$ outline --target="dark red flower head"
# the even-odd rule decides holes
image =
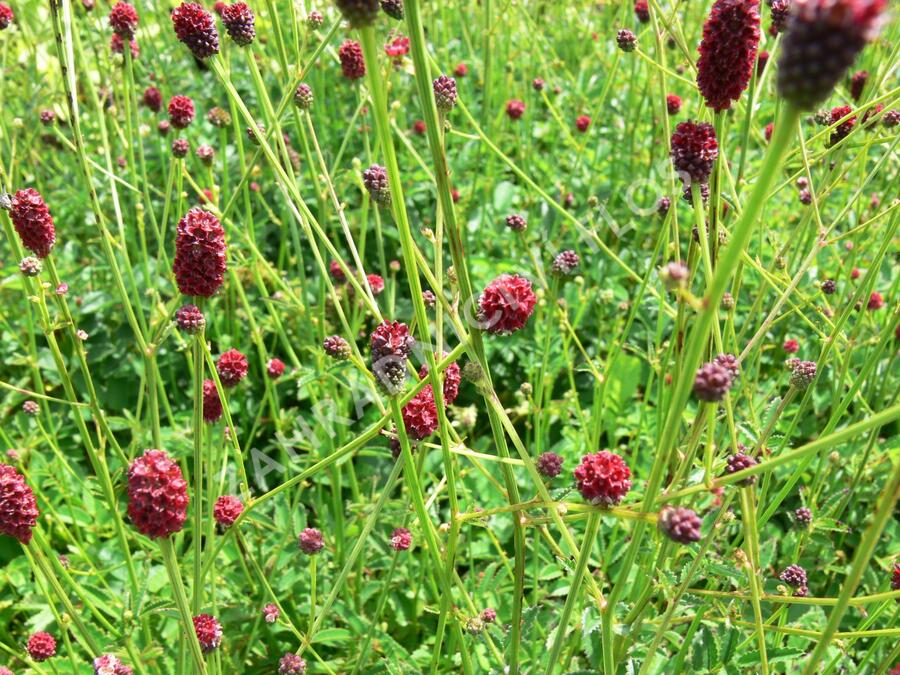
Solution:
[[[574,475],[578,489],[586,500],[595,505],[610,506],[617,505],[624,497],[631,487],[630,474],[630,469],[619,455],[604,450],[599,452],[586,455],[582,458],[581,464],[574,470]]]
[[[586,115],[582,115],[577,118],[575,123],[576,127],[580,132],[584,133],[589,129],[591,122],[591,118]]]
[[[306,527],[300,534],[298,540],[298,545],[302,552],[311,555],[319,553],[324,547],[324,541],[322,532],[315,528]]]
[[[666,506],[660,512],[657,525],[660,531],[673,541],[685,544],[700,540],[702,522],[693,510],[683,507]]]
[[[813,515],[811,510],[806,507],[801,507],[794,510],[794,515],[797,521],[800,525],[807,526],[812,522]]]
[[[459,366],[456,362],[451,362],[442,373],[444,378],[442,390],[445,405],[452,405],[458,395],[461,378],[461,370]],[[419,379],[425,379],[428,375],[429,370],[427,363],[421,366],[419,372]]]
[[[695,396],[702,401],[711,402],[721,401],[732,386],[733,380],[730,369],[719,362],[715,361],[702,365],[698,370],[695,377],[693,388]]]
[[[154,112],[159,112],[162,106],[162,96],[160,90],[153,86],[148,86],[143,93],[142,101],[144,106]]]
[[[273,358],[268,361],[266,366],[267,374],[271,379],[276,379],[282,375],[285,370],[285,366],[284,362],[277,358]]]
[[[466,64],[462,63],[459,63],[454,70],[455,77],[460,78],[466,77],[468,73],[468,68]]]
[[[576,272],[580,264],[580,259],[577,253],[572,250],[564,250],[558,254],[555,258],[551,269],[554,274],[564,276],[571,276]]]
[[[307,665],[304,659],[297,654],[292,652],[288,652],[283,655],[279,661],[278,675],[304,675],[307,671]]]
[[[374,24],[379,12],[379,4],[378,0],[335,0],[335,3],[352,28],[360,28]]]
[[[515,232],[524,232],[527,228],[527,219],[523,216],[519,214],[510,214],[505,219],[508,227]]]
[[[223,8],[221,14],[222,22],[226,29],[229,36],[237,45],[244,46],[249,44],[255,39],[255,20],[253,10],[244,2],[237,2]]]
[[[698,86],[708,105],[717,111],[726,110],[736,101],[747,86],[751,77],[760,35],[759,26],[760,22],[758,0],[716,0],[704,27],[702,40],[699,47],[700,57],[697,64],[698,76]]]
[[[176,249],[173,269],[178,287],[182,294],[192,296],[210,297],[222,286],[226,264],[226,247],[223,229],[220,222],[213,214],[198,207],[193,207],[178,223],[176,237]]]
[[[338,53],[343,75],[348,79],[354,80],[364,77],[366,73],[366,66],[361,46],[358,42],[347,39],[340,47]]]
[[[411,336],[407,325],[399,322],[383,322],[373,332],[370,339],[372,368],[380,384],[390,393],[397,393],[402,385],[406,375],[406,362],[415,344],[415,339]]]
[[[228,495],[223,495],[216,500],[213,511],[214,518],[219,525],[226,528],[232,526],[244,510],[244,506],[240,499],[234,496]]]
[[[175,322],[179,329],[187,333],[192,335],[200,333],[205,327],[205,318],[201,311],[196,305],[190,304],[186,304],[176,310],[175,317]]]
[[[718,156],[718,146],[713,126],[708,123],[696,123],[692,121],[686,121],[678,124],[671,138],[671,150],[670,154],[675,168],[680,175],[684,184],[688,185],[692,182],[707,183],[714,163]]]
[[[635,0],[634,5],[634,11],[637,19],[642,23],[648,23],[650,19],[648,0]]]
[[[32,659],[38,662],[43,662],[53,657],[56,653],[56,641],[48,632],[37,632],[30,636],[27,645],[27,650]]]
[[[791,0],[770,0],[770,6],[771,26],[770,33],[774,35],[778,33],[782,32],[786,29],[791,7]]]
[[[333,259],[329,264],[329,272],[333,279],[337,283],[341,283],[346,280],[346,276],[338,261]]]
[[[399,21],[403,19],[404,13],[403,0],[380,0],[382,10],[389,16]]]
[[[740,363],[738,359],[735,355],[728,353],[719,353],[714,359],[714,363],[725,368],[728,371],[732,381],[732,385],[737,381],[740,375]]]
[[[95,658],[92,663],[94,675],[132,675],[133,671],[131,667],[126,665],[117,657],[113,654],[104,654]]]
[[[182,158],[186,157],[190,149],[190,146],[187,140],[182,138],[179,138],[172,141],[171,149],[173,156],[177,158]]]
[[[213,16],[199,4],[190,2],[184,2],[172,11],[171,18],[177,38],[188,47],[197,59],[205,59],[219,52],[219,44],[218,33]]]
[[[247,376],[249,366],[247,358],[242,353],[235,349],[231,349],[221,354],[216,364],[216,369],[219,375],[221,383],[225,387],[234,387]]]
[[[168,113],[172,126],[179,129],[183,129],[190,125],[195,116],[195,109],[192,99],[186,96],[180,95],[175,95],[170,100],[168,106]]]
[[[13,11],[7,3],[0,2],[0,30],[4,30],[14,21],[14,15]]]
[[[351,354],[351,349],[349,344],[345,339],[337,335],[326,337],[323,343],[323,349],[328,356],[337,360],[346,360]]]
[[[506,109],[507,116],[511,119],[516,120],[520,119],[524,114],[526,107],[525,103],[522,101],[517,99],[513,99],[507,102]]]
[[[392,548],[396,551],[404,551],[410,548],[412,541],[412,537],[409,530],[401,527],[402,528],[397,528],[393,531],[390,542]]]
[[[56,240],[54,222],[47,205],[39,192],[31,187],[16,192],[11,201],[10,217],[24,247],[30,250],[39,258],[44,258],[49,255]]]
[[[369,168],[364,170],[362,174],[363,183],[369,193],[372,200],[376,203],[383,206],[390,206],[391,202],[391,195],[388,175],[385,167],[377,164],[372,164]]]
[[[455,106],[457,98],[457,87],[454,79],[445,75],[441,75],[433,81],[433,89],[437,108],[444,113],[449,112]]]
[[[802,361],[795,358],[790,366],[791,370],[789,381],[792,386],[802,391],[808,388],[811,383],[815,380],[817,373],[817,364],[812,361]]]
[[[139,532],[151,538],[165,537],[181,530],[185,521],[188,503],[187,484],[178,465],[163,450],[149,449],[140,457],[133,461],[128,470],[128,515]]]
[[[313,91],[309,85],[305,83],[300,83],[297,88],[294,95],[294,102],[297,107],[302,110],[307,110],[311,108],[314,100]]]
[[[812,109],[827,98],[868,41],[875,37],[880,27],[882,14],[887,4],[886,0],[794,0],[787,31],[783,39],[779,61],[777,84],[779,93],[788,101],[804,110]]]
[[[312,30],[316,30],[322,26],[324,22],[324,18],[321,13],[315,10],[313,10],[308,13],[306,21],[308,28]]]
[[[561,473],[563,461],[563,458],[559,455],[549,451],[541,454],[536,461],[536,468],[541,475],[547,478],[554,478]]]
[[[26,482],[24,477],[13,467],[8,465],[0,465],[0,533],[15,538],[21,543],[27,545],[32,539],[32,529],[36,524],[39,513],[33,492]]]
[[[798,565],[790,565],[784,569],[779,576],[779,579],[790,586],[797,588],[798,587],[807,586],[807,575],[805,569]]]
[[[216,618],[208,614],[202,614],[192,618],[197,638],[201,648],[204,653],[208,653],[214,650],[220,646],[223,634],[221,625]]]
[[[678,114],[681,108],[682,102],[681,98],[675,94],[668,94],[666,97],[667,110],[670,115],[674,115]]]
[[[220,419],[223,413],[222,403],[217,390],[215,383],[212,379],[205,379],[203,385],[203,414],[204,420],[208,423],[214,423]]]
[[[115,33],[124,39],[130,39],[134,37],[139,19],[138,15],[134,7],[130,3],[119,1],[111,9],[108,18],[110,25]]]
[[[277,605],[273,603],[268,603],[263,609],[263,614],[264,620],[268,623],[275,623],[280,615],[280,611]]]
[[[726,468],[726,475],[730,475],[739,471],[747,469],[757,465],[756,461],[752,456],[739,452],[728,457]],[[756,482],[758,476],[752,475],[738,482],[739,486],[748,487]]]
[[[438,429],[438,413],[432,387],[427,385],[403,407],[402,414],[404,425],[408,435],[415,440],[421,440],[429,436]]]
[[[881,293],[877,291],[872,291],[869,298],[867,302],[867,309],[871,311],[880,310],[884,305],[884,301],[883,297]]]
[[[833,129],[829,141],[830,145],[834,145],[844,139],[852,130],[857,120],[856,116],[852,116],[839,124]],[[830,114],[830,124],[834,125],[840,120],[850,115],[853,111],[850,106],[839,106],[832,108]]]
[[[617,33],[616,39],[619,49],[625,52],[633,52],[636,48],[636,37],[634,33],[627,29],[620,29]]]
[[[480,328],[492,334],[510,334],[524,327],[536,304],[536,299],[530,280],[516,275],[502,274],[492,281],[484,290],[479,298],[478,319]]]

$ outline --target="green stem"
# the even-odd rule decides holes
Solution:
[[[591,515],[588,521],[575,569],[571,579],[565,604],[557,626],[554,640],[547,663],[546,674],[552,675],[559,662],[559,656],[564,643],[569,621],[576,602],[578,598],[582,580],[589,561],[592,549],[599,530],[601,519],[601,514],[597,512]]]
[[[192,615],[185,590],[175,557],[173,546],[170,536],[159,539],[159,544],[167,574],[169,578],[175,602],[181,617],[182,629],[189,645],[194,664],[198,672],[202,675],[206,675],[207,669],[197,636],[194,628]]]

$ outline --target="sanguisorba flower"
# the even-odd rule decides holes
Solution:
[[[208,653],[214,650],[220,646],[222,640],[223,632],[220,622],[214,617],[208,614],[202,614],[193,617],[193,621],[196,635],[201,648],[204,653]]]
[[[777,86],[780,95],[799,109],[809,110],[828,98],[837,82],[841,80],[863,47],[876,36],[881,24],[881,16],[887,4],[886,0],[795,0],[782,43],[778,65]]]
[[[191,98],[183,95],[175,95],[170,99],[167,110],[172,126],[178,129],[183,129],[190,125],[195,116],[195,108]]]
[[[191,2],[184,2],[172,11],[171,17],[176,37],[189,48],[195,57],[202,60],[218,53],[219,49],[218,33],[213,16],[199,4]]]
[[[38,662],[43,662],[53,657],[56,653],[57,644],[53,636],[46,632],[41,631],[33,634],[29,639],[27,645],[27,650],[32,659]]]
[[[36,524],[39,513],[34,494],[22,475],[13,467],[8,465],[0,465],[0,533],[15,538],[25,546],[31,541],[33,528]]]
[[[671,138],[671,149],[670,153],[674,167],[679,173],[684,183],[698,182],[702,185],[708,182],[714,163],[718,156],[718,144],[713,126],[708,123],[697,123],[689,120],[678,124]],[[689,176],[690,182],[684,179]]]
[[[248,373],[249,365],[246,356],[236,349],[231,349],[221,354],[216,363],[216,370],[224,387],[234,387],[244,379]]]
[[[442,390],[445,405],[452,405],[458,395],[461,378],[461,369],[457,363],[453,362],[448,365],[443,373],[443,386]],[[427,363],[421,366],[419,372],[419,379],[425,379],[428,375],[429,370]]]
[[[205,379],[203,385],[203,406],[202,410],[204,421],[211,424],[216,422],[222,417],[223,411],[223,407],[214,381],[210,379]]]
[[[241,46],[249,45],[255,39],[255,18],[252,9],[244,2],[236,2],[223,8],[221,15],[222,21],[229,36],[237,44]]]
[[[374,23],[379,11],[379,4],[378,0],[335,0],[335,3],[344,17],[353,28],[360,28],[368,26]]]
[[[412,537],[410,531],[406,528],[395,528],[392,534],[390,542],[392,548],[396,551],[404,551],[410,548],[412,541]]]
[[[144,91],[142,97],[142,104],[153,112],[159,112],[162,106],[162,95],[159,89],[153,86],[148,86]]]
[[[324,541],[323,534],[319,529],[307,527],[300,534],[298,538],[298,546],[302,552],[308,555],[316,555],[324,549]]]
[[[433,81],[433,89],[437,108],[444,113],[449,112],[455,106],[458,95],[456,81],[451,77],[445,75],[441,75]]]
[[[391,394],[395,394],[399,392],[406,375],[406,362],[415,344],[415,339],[410,335],[408,326],[400,322],[394,321],[381,323],[372,333],[370,339],[372,368],[380,384]]]
[[[226,266],[226,247],[223,229],[220,222],[213,214],[198,207],[193,207],[178,223],[176,237],[176,250],[173,269],[180,292],[185,295],[207,297],[211,297],[223,283]]]
[[[0,30],[4,30],[14,21],[14,13],[10,6],[6,3],[0,2]]]
[[[699,47],[700,57],[697,64],[697,78],[698,86],[708,106],[717,111],[726,110],[736,101],[747,86],[753,71],[760,34],[759,0],[716,0],[704,25],[703,36]]]
[[[403,0],[380,0],[382,10],[389,16],[399,21],[403,19],[404,15]]]
[[[244,510],[244,506],[240,499],[231,495],[222,495],[215,501],[213,512],[214,518],[217,523],[224,528],[231,527]]]
[[[382,166],[377,164],[373,164],[362,172],[362,177],[364,185],[374,202],[383,206],[390,206],[391,202],[391,195],[388,176],[386,169]]]
[[[493,280],[484,290],[479,298],[478,315],[479,326],[488,333],[506,335],[519,330],[524,327],[536,304],[536,298],[529,280],[518,275],[502,274]]]
[[[128,470],[128,514],[135,527],[143,534],[151,538],[165,537],[181,530],[185,521],[189,499],[187,492],[187,484],[178,465],[163,450],[151,449],[145,451],[143,455],[132,462]]]
[[[365,76],[366,72],[366,65],[361,46],[358,42],[348,39],[339,47],[338,54],[343,74],[347,79],[354,80],[359,79]]]
[[[427,385],[402,408],[402,415],[405,428],[409,436],[415,440],[421,440],[429,436],[438,429],[438,413],[431,385]]]
[[[581,464],[573,471],[577,487],[584,498],[590,503],[607,507],[617,505],[624,497],[631,487],[630,470],[624,460],[617,454],[605,450],[585,455],[582,459]]]
[[[110,25],[115,33],[124,39],[132,39],[135,34],[139,19],[138,15],[134,7],[130,3],[119,1],[111,8],[108,18]]]
[[[50,213],[49,209],[40,193],[32,187],[16,191],[11,201],[10,217],[24,247],[30,250],[39,258],[44,258],[48,256],[56,240],[54,221]]]

